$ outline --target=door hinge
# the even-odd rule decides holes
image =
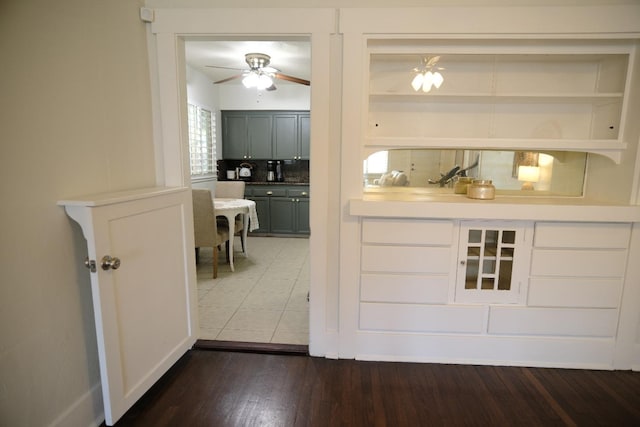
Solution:
[[[91,271],[89,272],[95,273],[96,271],[96,261],[94,260],[90,260],[88,256],[85,258],[84,265]]]

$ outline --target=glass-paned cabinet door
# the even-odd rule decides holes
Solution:
[[[489,221],[461,222],[459,247],[457,280],[455,301],[466,303],[524,303],[526,292],[528,266],[531,251],[532,231],[532,224],[521,222]]]

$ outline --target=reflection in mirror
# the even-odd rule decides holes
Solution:
[[[454,184],[462,177],[492,180],[498,194],[507,194],[533,196],[582,196],[587,154],[578,152],[526,152],[520,151],[409,149],[395,149],[375,152],[364,160],[364,192],[453,192]]]

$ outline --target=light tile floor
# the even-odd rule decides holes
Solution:
[[[235,272],[231,272],[224,250],[220,251],[218,278],[212,280],[212,248],[201,248],[199,263],[197,267],[199,307],[200,338],[231,341],[308,345],[309,325],[309,305],[307,298],[309,287],[309,240],[304,238],[250,237],[248,239],[248,259],[239,250],[241,241],[236,236],[234,256]]]

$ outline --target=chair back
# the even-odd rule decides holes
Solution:
[[[215,185],[215,197],[221,198],[244,199],[245,187],[245,181],[218,181]]]
[[[213,247],[217,245],[217,226],[214,213],[212,194],[209,190],[203,189],[192,189],[195,241],[195,247]]]

